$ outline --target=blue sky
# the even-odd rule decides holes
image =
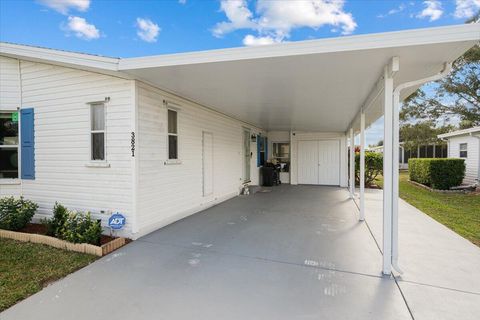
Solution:
[[[185,0],[181,1],[129,0],[116,1],[112,0],[0,0],[0,40],[10,42],[119,57],[127,57],[212,49],[285,41],[291,41],[340,36],[348,34],[360,34],[464,23],[468,16],[480,7],[480,0],[422,1],[376,1],[372,0],[320,1],[290,1],[211,1]]]
[[[322,38],[448,25],[462,23],[480,9],[480,0],[381,1],[377,0],[279,0],[275,1],[267,0],[173,0],[169,1],[149,0],[0,0],[0,41],[117,57],[129,57],[266,44],[280,42]],[[376,143],[382,135],[383,127],[381,119],[368,130],[367,143]]]

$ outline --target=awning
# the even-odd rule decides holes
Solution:
[[[120,59],[119,70],[173,93],[182,96],[226,114],[268,130],[292,130],[345,132],[383,74],[383,68],[394,57],[399,57],[400,71],[395,75],[394,85],[439,73],[445,62],[452,62],[480,40],[480,24],[473,24],[435,28],[374,34],[280,44],[258,47],[229,49],[125,59]],[[370,104],[366,117],[367,126],[382,115],[382,100]],[[408,97],[416,88],[404,91],[401,98]]]

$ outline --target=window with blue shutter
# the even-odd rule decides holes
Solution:
[[[35,179],[35,163],[34,140],[34,108],[28,108],[26,109],[21,109],[20,113],[21,115],[21,179]]]

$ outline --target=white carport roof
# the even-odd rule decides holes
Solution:
[[[63,65],[92,69],[138,79],[236,118],[268,130],[334,131],[345,132],[354,121],[361,107],[368,107],[366,114],[367,125],[382,115],[382,99],[370,99],[383,89],[380,85],[384,67],[394,57],[399,57],[400,69],[395,76],[395,85],[438,73],[443,67],[444,63],[453,61],[480,40],[480,24],[472,24],[434,28],[286,43],[257,47],[249,47],[123,59],[109,58],[45,49],[7,44],[0,44],[0,54],[38,61],[47,61]],[[404,91],[403,99],[416,89]]]

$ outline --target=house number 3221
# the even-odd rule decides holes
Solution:
[[[135,157],[135,132],[131,132],[131,151],[132,157]]]

